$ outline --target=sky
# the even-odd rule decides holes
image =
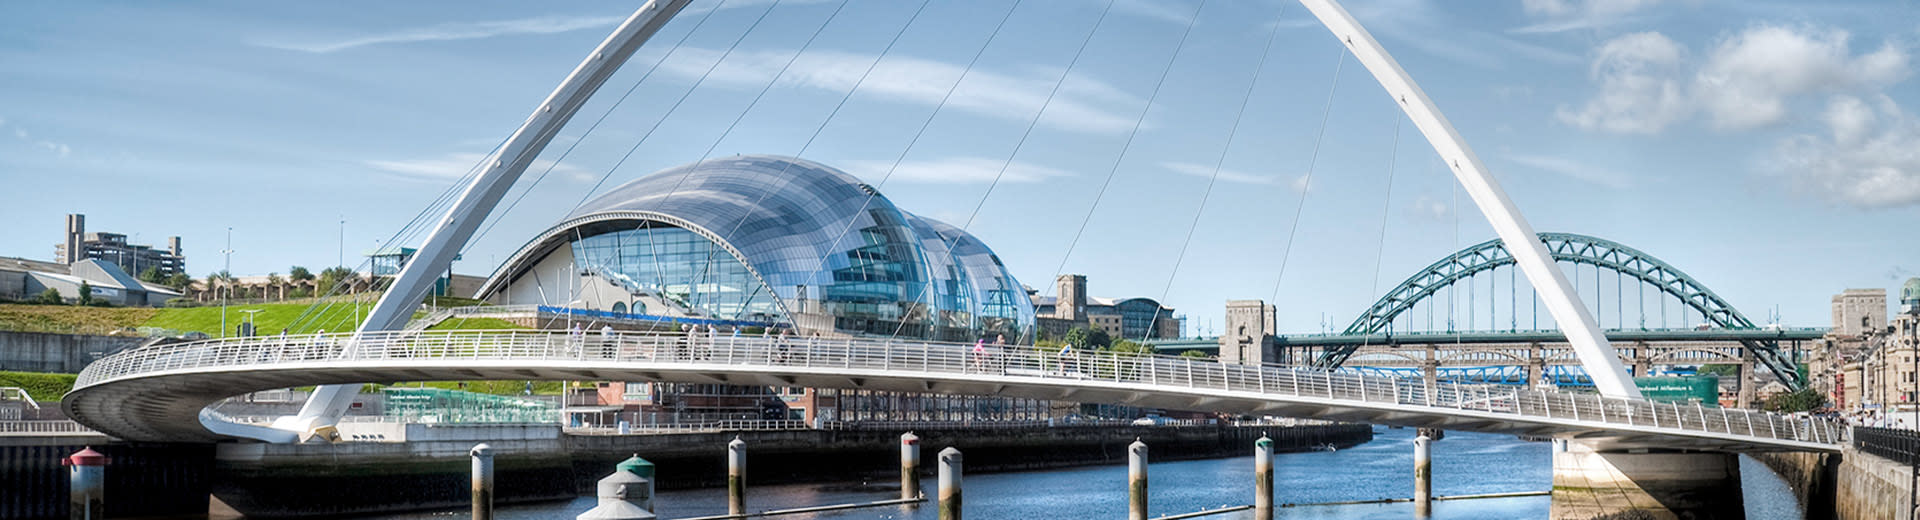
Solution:
[[[1275,0],[931,0],[695,0],[617,72],[557,137],[465,251],[455,271],[483,275],[590,195],[670,166],[741,153],[797,154],[864,178],[906,210],[965,227],[993,247],[1021,281],[1049,293],[1056,274],[1086,273],[1092,295],[1158,298],[1188,317],[1189,333],[1218,333],[1225,299],[1276,301],[1281,331],[1338,330],[1399,281],[1454,251],[1493,237],[1485,219],[1376,83],[1298,3]],[[146,244],[181,235],[196,277],[222,269],[231,228],[231,270],[240,276],[328,266],[382,246],[492,151],[637,2],[178,2],[9,2],[0,7],[0,135],[0,255],[51,260],[66,213],[86,213],[89,230],[126,233]],[[1536,229],[1596,235],[1648,252],[1696,278],[1757,322],[1828,326],[1830,296],[1846,288],[1892,288],[1920,270],[1920,90],[1913,53],[1920,42],[1920,4],[1910,0],[1820,2],[1675,0],[1355,0],[1344,3],[1427,92],[1475,150]],[[1496,297],[1480,329],[1530,319]],[[1494,294],[1513,292],[1495,275]]]

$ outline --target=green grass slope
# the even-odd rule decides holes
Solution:
[[[72,374],[18,372],[0,371],[0,387],[18,387],[24,389],[35,400],[40,402],[59,401],[63,395],[72,389],[77,376]]]

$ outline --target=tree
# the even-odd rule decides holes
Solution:
[[[1107,350],[1127,354],[1152,354],[1156,352],[1151,345],[1140,343],[1125,339],[1113,340]]]
[[[94,304],[94,300],[92,296],[92,287],[89,282],[83,280],[78,290],[79,294],[76,304],[80,306],[90,306]]]
[[[1105,348],[1111,345],[1111,338],[1104,329],[1092,329],[1085,327],[1077,327],[1068,331],[1063,338],[1064,343],[1073,345],[1077,348]]]
[[[193,282],[189,276],[183,273],[176,273],[167,276],[163,284],[178,291],[185,291]]]
[[[294,281],[306,281],[314,279],[314,275],[306,268],[302,266],[291,266],[289,273],[289,278]]]
[[[264,291],[278,291],[277,299],[284,299],[285,295],[285,286],[286,280],[282,278],[276,273],[270,273],[267,278],[267,286],[263,290],[263,298],[267,296]]]
[[[152,283],[162,283],[165,278],[157,267],[150,266],[139,273],[138,278],[140,281]]]
[[[35,297],[31,303],[46,305],[59,305],[64,303],[63,298],[57,289],[51,288],[47,288]]]
[[[1767,399],[1762,407],[1768,411],[1787,413],[1810,411],[1818,410],[1828,405],[1826,395],[1811,387],[1792,392],[1777,394]]]
[[[1199,350],[1187,350],[1180,353],[1180,357],[1196,359],[1209,359],[1213,356],[1210,356],[1204,352]]]
[[[344,281],[357,278],[357,274],[350,269],[345,267],[332,267],[324,270],[319,274],[318,281],[316,285],[316,291],[325,294],[331,292]]]

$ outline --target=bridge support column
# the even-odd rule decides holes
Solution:
[[[1528,344],[1528,354],[1525,367],[1526,384],[1527,388],[1534,388],[1546,381],[1546,361],[1540,343],[1536,341]]]
[[[737,437],[728,444],[728,507],[730,515],[742,515],[746,513],[745,499],[746,453],[744,441]]]
[[[1664,519],[1745,519],[1737,455],[1720,453],[1670,453],[1598,452],[1582,441],[1554,440],[1553,467],[1554,473],[1549,517],[1556,520],[1586,519],[1607,515],[1615,515]]]
[[[1649,377],[1652,365],[1651,358],[1651,353],[1646,342],[1642,341],[1634,342],[1632,351],[1633,361],[1633,377]]]
[[[1736,376],[1738,385],[1734,407],[1739,408],[1758,408],[1754,405],[1755,391],[1754,356],[1749,349],[1741,348],[1741,361],[1737,366]]]

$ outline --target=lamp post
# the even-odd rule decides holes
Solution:
[[[232,227],[227,227],[226,248],[221,251],[225,257],[221,280],[227,286],[225,292],[221,293],[221,337],[227,337],[227,306],[231,291],[231,254],[235,251],[231,249]]]

